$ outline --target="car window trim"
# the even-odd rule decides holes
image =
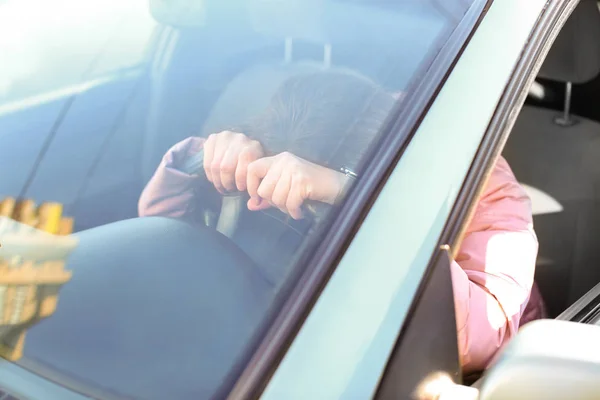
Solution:
[[[419,125],[490,6],[493,0],[474,0],[465,16],[433,59],[427,74],[429,79],[423,79],[408,91],[412,96],[406,98],[403,104],[410,104],[414,106],[397,109],[383,133],[383,139],[367,158],[377,161],[366,166],[361,179],[362,183],[348,193],[348,200],[342,205],[327,234],[312,255],[290,296],[282,307],[270,329],[255,352],[231,391],[228,398],[235,399],[257,398],[264,389],[329,279],[335,268],[405,150],[416,131]]]
[[[467,222],[475,207],[475,201],[483,191],[485,178],[491,173],[496,159],[500,155],[526,99],[529,89],[560,30],[580,0],[549,0],[543,14],[539,18],[508,83],[485,133],[467,176],[456,201],[445,229],[440,239],[440,245],[450,245],[454,255],[460,245],[460,241],[467,226]]]

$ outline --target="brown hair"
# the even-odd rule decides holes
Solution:
[[[355,168],[382,126],[395,101],[393,96],[364,77],[347,72],[336,72],[301,74],[288,79],[279,88],[265,111],[242,127],[242,132],[260,141],[268,153],[275,154],[287,151],[312,162],[332,168],[348,167]]]

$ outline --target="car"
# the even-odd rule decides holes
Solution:
[[[236,0],[26,1],[0,1],[0,230],[0,356],[0,399],[219,399],[392,398],[531,399],[595,398],[600,356],[593,341],[598,339],[600,256],[596,243],[600,227],[599,113],[591,104],[600,92],[600,13],[597,0]],[[146,215],[140,199],[169,159],[174,144],[226,130],[243,130],[251,119],[269,112],[280,89],[300,76],[327,76],[332,70],[379,87],[393,98],[373,132],[356,123],[360,110],[336,121],[340,135],[354,134],[366,142],[351,155],[360,160],[354,168],[320,160],[317,142],[305,146],[307,157],[336,168],[352,183],[342,201],[328,206],[306,202],[298,222],[279,210],[248,211],[245,191],[220,195],[198,169],[183,171],[198,179],[190,193],[203,196],[190,222],[178,214]],[[535,279],[548,307],[549,319],[529,323],[504,347],[489,370],[465,377],[460,368],[450,266],[488,175],[502,153],[531,198],[540,248]],[[352,95],[370,107],[374,98],[362,97],[358,82]],[[338,138],[337,149],[353,143]]]

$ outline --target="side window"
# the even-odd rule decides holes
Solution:
[[[539,71],[532,95],[525,103],[516,120],[503,152],[515,175],[526,187],[532,202],[533,222],[539,244],[535,281],[550,317],[556,317],[600,281],[600,269],[592,267],[600,264],[600,254],[597,243],[600,232],[600,195],[596,189],[600,184],[600,118],[597,105],[600,98],[600,48],[596,45],[600,34],[600,14],[597,0],[582,0],[562,27]]]
[[[450,256],[446,248],[441,248],[433,257],[419,293],[415,298],[404,325],[400,332],[376,395],[375,399],[412,398],[416,391],[421,390],[422,384],[435,377],[433,374],[446,373],[455,383],[461,380],[459,363],[454,302],[450,269]]]

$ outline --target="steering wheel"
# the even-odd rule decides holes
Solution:
[[[226,236],[231,238],[237,228],[241,213],[244,206],[249,198],[249,195],[244,191],[234,191],[221,196],[221,206],[216,225],[216,230]],[[302,207],[302,211],[305,218],[309,218],[315,223],[322,219],[328,212],[332,206],[326,203],[309,200],[304,203]],[[204,153],[201,149],[195,157],[190,157],[186,160],[181,168],[186,173],[199,175],[204,182],[209,184],[203,167]],[[285,214],[277,208],[271,208],[266,210],[259,211],[266,214]],[[204,220],[206,225],[210,226],[209,217],[205,216]],[[202,212],[206,214],[206,210],[199,210]],[[209,185],[201,185],[205,187]],[[214,189],[215,194],[217,189]]]
[[[119,221],[75,233],[78,245],[69,258],[68,265],[73,274],[71,280],[61,289],[57,308],[53,316],[28,329],[22,362],[30,368],[39,365],[39,370],[72,381],[76,380],[92,393],[103,388],[112,389],[109,397],[119,393],[126,393],[136,398],[187,398],[192,393],[198,393],[200,398],[210,398],[238,361],[239,356],[251,338],[251,333],[266,314],[274,294],[273,289],[260,274],[260,268],[234,243],[211,229],[164,217],[146,217]],[[93,397],[104,398],[102,394]]]

